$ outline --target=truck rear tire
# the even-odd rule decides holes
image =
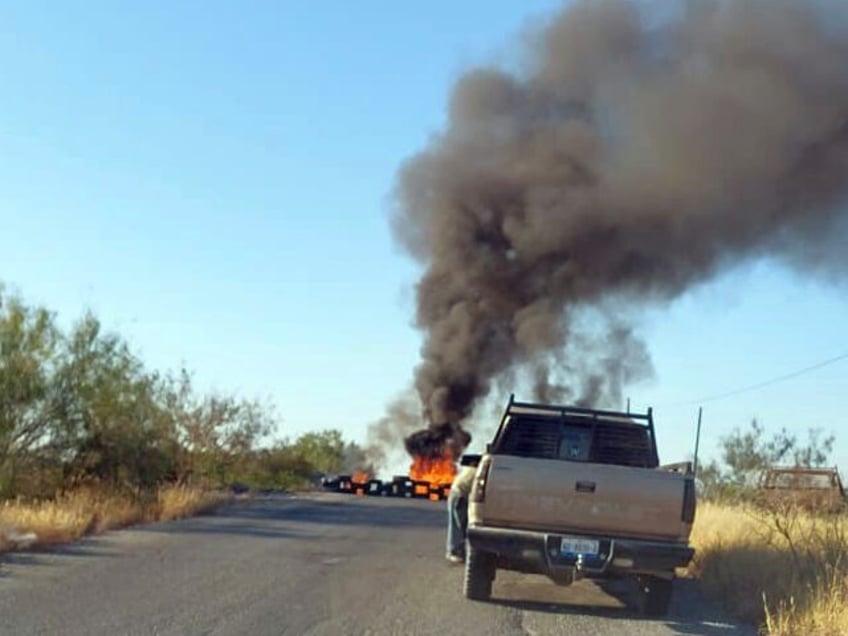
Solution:
[[[472,600],[485,601],[490,599],[492,591],[492,585],[495,575],[496,566],[495,555],[475,549],[469,546],[467,552],[465,568],[464,593],[466,598]]]
[[[639,590],[639,610],[642,615],[648,617],[664,617],[668,612],[671,598],[673,583],[673,579],[669,579],[653,576],[646,576],[638,578]]]

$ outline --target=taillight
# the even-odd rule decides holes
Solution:
[[[491,456],[484,456],[482,459],[473,483],[470,495],[470,501],[476,503],[481,503],[485,501],[485,493],[491,462]]]
[[[681,520],[686,523],[691,523],[694,521],[696,508],[696,492],[694,479],[686,479],[684,482],[684,493]]]

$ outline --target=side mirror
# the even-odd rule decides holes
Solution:
[[[489,455],[492,451],[492,443],[487,443],[485,448],[485,452]]]
[[[479,454],[464,454],[460,459],[460,465],[465,466],[477,466],[480,461],[482,456]]]

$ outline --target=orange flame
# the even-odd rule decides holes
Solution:
[[[429,458],[421,456],[415,456],[409,471],[409,477],[415,481],[429,482],[429,484],[436,486],[448,486],[452,483],[457,470],[454,460],[450,452],[446,451],[440,458]]]
[[[365,484],[371,479],[371,474],[367,471],[356,470],[352,473],[351,480],[353,483],[358,485]]]

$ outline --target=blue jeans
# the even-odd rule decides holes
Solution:
[[[447,509],[448,515],[447,546],[446,547],[448,554],[455,554],[459,555],[464,554],[467,524],[467,519],[468,501],[467,497],[453,490],[449,493]]]

